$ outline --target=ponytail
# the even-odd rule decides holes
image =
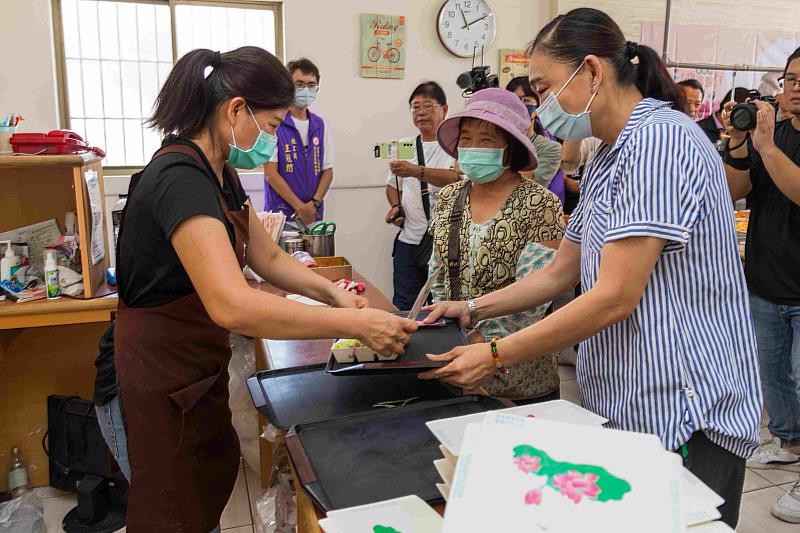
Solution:
[[[652,48],[627,41],[619,26],[604,12],[591,8],[578,8],[555,18],[542,29],[534,40],[528,47],[528,56],[537,49],[558,61],[573,65],[576,69],[589,54],[606,60],[613,67],[619,85],[635,85],[644,97],[670,101],[675,109],[682,111],[685,105],[683,93],[669,75],[663,62]]]
[[[159,130],[164,134],[174,134],[186,138],[194,137],[207,127],[219,105],[235,97],[243,97],[252,110],[277,109],[290,106],[294,96],[294,87],[291,77],[286,69],[272,54],[258,47],[249,46],[223,53],[205,49],[198,49],[188,52],[177,62],[160,91],[155,103],[154,112],[146,124]]]

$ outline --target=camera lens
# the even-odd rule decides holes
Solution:
[[[735,106],[734,107],[731,112],[731,123],[735,129],[745,132],[749,131],[755,128],[756,124],[756,117],[757,109],[755,105],[751,103],[743,103]]]
[[[458,76],[456,83],[460,88],[465,89],[469,88],[473,84],[473,79],[472,72],[464,72]]]

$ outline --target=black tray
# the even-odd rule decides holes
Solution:
[[[442,503],[442,497],[435,485],[441,481],[432,461],[441,458],[438,441],[424,424],[429,421],[507,407],[507,403],[495,398],[480,396],[466,396],[461,398],[428,402],[330,420],[294,426],[286,439],[287,447],[301,483],[319,507],[327,512],[333,510],[372,503],[413,494],[432,504]]]
[[[384,361],[349,363],[338,363],[331,352],[327,365],[327,372],[336,375],[383,374],[418,373],[424,370],[446,366],[447,362],[436,362],[428,359],[426,354],[440,354],[445,353],[458,346],[468,345],[468,340],[466,334],[455,319],[446,319],[446,325],[438,327],[426,327],[420,328],[412,335],[411,342],[405,348],[405,354],[392,361]],[[421,311],[418,320],[422,320],[429,314]],[[408,312],[394,313],[403,317],[407,316]]]
[[[326,373],[326,364],[315,365],[271,371],[262,371],[248,378],[247,383],[255,406],[274,426],[286,431],[293,425],[343,417],[376,409],[374,405],[381,402],[404,400],[415,397],[420,401],[445,399],[462,396],[461,390],[438,381],[423,381],[411,374],[392,376],[383,375],[369,376],[336,376]]]

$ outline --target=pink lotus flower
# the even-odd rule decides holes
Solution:
[[[529,505],[540,505],[542,498],[542,492],[538,489],[533,489],[526,493],[525,498],[525,503]]]
[[[571,469],[567,474],[557,474],[553,476],[553,486],[576,504],[580,502],[584,496],[591,499],[595,499],[601,491],[596,483],[598,476],[590,473],[582,474]]]
[[[541,469],[541,461],[539,457],[535,457],[526,455],[522,455],[514,461],[518,468],[524,473],[537,472]]]

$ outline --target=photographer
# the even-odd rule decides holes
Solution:
[[[735,201],[751,193],[752,205],[746,245],[745,271],[750,292],[751,310],[757,338],[762,383],[767,412],[770,418],[769,429],[773,439],[763,444],[747,465],[754,468],[769,468],[768,464],[796,462],[800,450],[800,396],[797,391],[800,375],[800,231],[800,119],[783,120],[776,127],[774,106],[764,101],[754,100],[757,110],[755,127],[748,132],[739,131],[732,126],[733,103],[726,103],[722,116],[726,128],[731,137],[729,144],[731,150],[725,155],[725,167],[731,195]],[[795,114],[800,111],[800,48],[789,57],[783,76],[785,91],[783,102],[787,112]],[[794,500],[793,521],[800,522],[800,502]],[[800,500],[800,487],[793,490]]]
[[[409,106],[413,122],[420,134],[416,136],[417,146],[414,157],[407,161],[399,160],[390,162],[390,173],[387,178],[386,194],[390,207],[386,217],[386,222],[397,226],[401,229],[395,241],[393,253],[394,305],[402,310],[410,309],[428,277],[428,264],[433,244],[427,232],[428,224],[440,188],[459,180],[458,173],[451,169],[454,159],[440,147],[436,137],[437,129],[446,116],[448,110],[445,93],[438,83],[429,80],[417,86],[409,99]],[[402,140],[414,140],[413,136]]]

